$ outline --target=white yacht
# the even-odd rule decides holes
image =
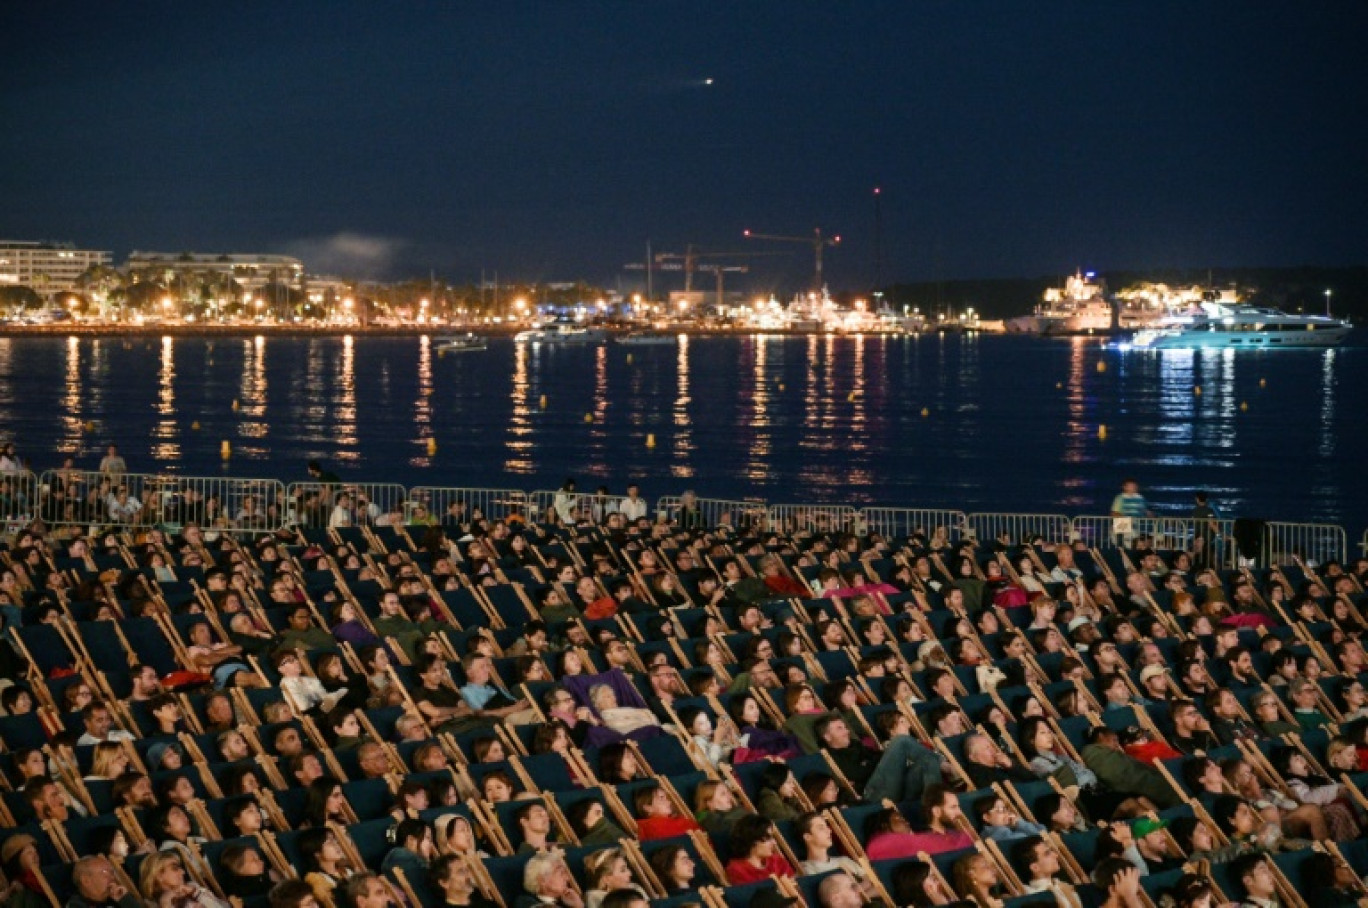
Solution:
[[[556,322],[520,332],[513,339],[519,343],[568,344],[591,344],[600,343],[606,340],[606,333],[600,329],[592,329],[565,322]]]
[[[1064,288],[1053,287],[1046,290],[1042,303],[1036,307],[1032,315],[1007,319],[1005,325],[1007,332],[1051,336],[1099,333],[1107,333],[1113,330],[1113,304],[1106,297],[1104,284],[1093,280],[1095,276],[1092,272],[1085,274],[1079,272],[1067,279]]]
[[[1134,349],[1180,349],[1189,348],[1250,349],[1321,348],[1339,345],[1353,329],[1349,321],[1325,316],[1289,314],[1273,308],[1203,302],[1200,313],[1167,317],[1155,326],[1137,332],[1127,345]]]

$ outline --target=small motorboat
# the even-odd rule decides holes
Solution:
[[[486,338],[470,333],[460,335],[438,338],[436,344],[436,350],[440,355],[449,352],[458,353],[483,351],[487,349],[488,343]]]

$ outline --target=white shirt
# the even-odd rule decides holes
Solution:
[[[618,505],[618,511],[625,518],[630,521],[634,521],[647,516],[648,510],[647,502],[643,499],[639,497],[634,499],[630,497],[624,497]]]

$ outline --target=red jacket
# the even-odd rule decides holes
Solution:
[[[1143,744],[1128,745],[1124,748],[1125,752],[1137,760],[1152,766],[1158,761],[1171,759],[1182,758],[1184,754],[1172,748],[1163,742],[1155,741],[1150,741]]]
[[[795,877],[794,869],[781,854],[774,852],[762,867],[757,868],[749,861],[743,858],[735,858],[726,865],[725,870],[730,885],[744,885],[764,881],[772,876]]]
[[[639,840],[646,841],[671,838],[683,835],[692,830],[701,830],[700,826],[694,819],[687,817],[653,817],[637,820]]]

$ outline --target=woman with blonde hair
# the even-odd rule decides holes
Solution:
[[[176,851],[158,851],[148,855],[142,862],[139,875],[139,888],[147,901],[158,908],[230,908],[229,904],[188,877],[180,856]]]
[[[92,761],[92,768],[90,774],[86,776],[86,780],[113,780],[125,771],[129,765],[128,755],[120,743],[112,741],[103,741],[95,745]]]
[[[587,888],[584,897],[585,908],[599,908],[610,892],[632,888],[642,894],[642,899],[647,897],[635,883],[630,865],[620,848],[609,848],[593,852],[585,858],[584,865]]]

